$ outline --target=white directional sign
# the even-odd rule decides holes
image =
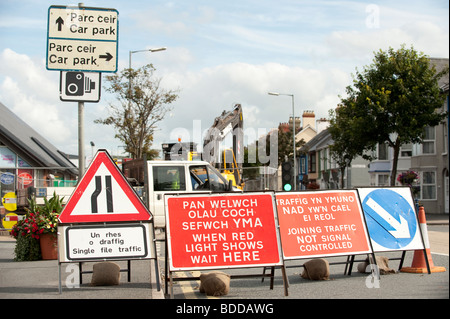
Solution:
[[[110,259],[143,259],[154,258],[155,255],[152,243],[152,235],[149,223],[126,223],[128,224],[87,225],[61,226],[59,231],[60,247],[60,261],[63,262],[83,260]]]
[[[118,11],[114,9],[83,7],[50,6],[49,10],[48,19],[47,56],[47,69],[52,70],[56,70],[102,72],[117,72],[118,32]]]

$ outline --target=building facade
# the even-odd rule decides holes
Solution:
[[[69,160],[67,155],[57,149],[49,142],[31,127],[18,117],[4,105],[0,102],[0,195],[2,198],[8,193],[13,192],[17,194],[25,191],[29,192],[38,187],[48,187],[71,186],[75,185],[78,173],[78,168]],[[4,208],[0,204],[0,213],[5,213]]]
[[[424,132],[425,138],[421,144],[405,144],[401,146],[397,168],[397,176],[412,169],[419,177],[414,184],[415,196],[424,207],[427,213],[438,214],[449,213],[449,117],[440,124],[434,127],[426,127]],[[305,154],[299,158],[299,179],[305,181],[303,188],[313,188],[330,189],[339,187],[340,172],[330,155],[329,147],[333,142],[327,131],[322,131],[309,141],[301,150]],[[346,169],[344,179],[345,188],[351,188],[365,186],[389,186],[393,159],[393,149],[386,144],[379,144],[376,148],[375,160],[370,162],[359,157],[353,160],[350,167]],[[441,109],[437,112],[449,112],[449,77],[448,73],[439,80],[439,84],[442,94],[446,97]],[[431,59],[438,72],[449,66],[449,59]],[[396,181],[396,186],[401,186],[400,182]]]

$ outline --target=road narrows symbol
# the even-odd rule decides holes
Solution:
[[[108,175],[106,177],[105,175],[106,189],[106,196],[107,210],[108,214],[110,211],[112,214],[113,210],[113,206],[112,189],[111,177],[112,176]]]
[[[98,197],[100,194],[102,190],[102,176],[95,176],[95,189],[91,196],[91,212],[94,213],[98,213]],[[105,180],[106,188],[105,186],[106,196],[106,200],[107,210],[108,214],[113,212],[113,208],[112,187],[111,177],[112,176],[109,175],[105,176]]]

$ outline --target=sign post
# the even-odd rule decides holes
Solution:
[[[76,83],[63,88],[70,96],[78,95],[78,140],[79,176],[83,174],[85,169],[84,146],[84,102],[86,98],[80,98],[80,92],[86,93],[85,85],[90,83],[85,81],[85,77],[81,75],[83,71],[92,72],[116,72],[118,64],[118,11],[114,9],[86,7],[81,3],[76,7],[51,5],[48,10],[46,66],[48,70],[71,71],[80,71],[75,77]],[[100,83],[98,83],[98,98],[93,102],[98,102],[100,95]],[[66,100],[65,95],[61,93],[61,99]]]

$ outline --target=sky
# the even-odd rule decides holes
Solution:
[[[306,110],[314,111],[317,118],[328,118],[329,110],[334,109],[345,94],[345,88],[352,83],[352,74],[371,64],[375,52],[379,50],[398,49],[403,44],[431,57],[449,58],[449,2],[445,0],[348,1],[306,0],[265,0],[217,1],[195,0],[185,1],[93,0],[84,2],[84,6],[116,9],[119,13],[118,71],[128,67],[129,51],[166,47],[165,52],[140,52],[132,55],[132,67],[137,68],[152,63],[164,89],[178,91],[179,98],[172,105],[172,110],[157,126],[152,147],[161,151],[161,144],[178,140],[200,142],[204,132],[212,125],[215,118],[238,103],[242,105],[247,142],[288,120],[292,113],[291,96],[268,96],[268,91],[294,95],[294,114],[299,117]],[[63,152],[76,155],[78,151],[78,107],[76,102],[64,102],[59,99],[60,72],[46,69],[46,51],[48,10],[51,5],[77,5],[77,2],[32,0],[0,0],[0,101]],[[111,103],[118,103],[103,87],[99,103],[85,103],[85,153],[88,157],[97,149],[107,149],[112,155],[123,154],[123,148],[112,127],[94,123],[95,119],[108,117]],[[106,85],[104,72],[102,85]]]

